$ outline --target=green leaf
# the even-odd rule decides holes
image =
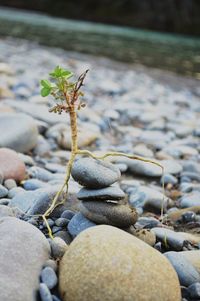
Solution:
[[[41,80],[41,82],[40,82],[42,86],[47,88],[51,88],[51,83],[47,80]]]
[[[48,96],[51,92],[51,88],[45,87],[44,86],[41,90],[41,96],[44,97]]]
[[[59,78],[63,77],[67,79],[71,77],[72,75],[73,77],[73,73],[70,71],[64,69],[59,66],[58,66],[50,73],[49,74],[50,76],[54,78]]]

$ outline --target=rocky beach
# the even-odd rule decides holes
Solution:
[[[152,301],[191,301],[200,300],[200,91],[198,80],[140,66],[115,62],[108,59],[71,52],[56,48],[41,46],[34,42],[10,38],[0,38],[0,251],[0,300],[9,301]],[[46,77],[58,65],[72,71],[77,78],[85,70],[90,69],[83,86],[85,107],[78,112],[78,149],[86,149],[99,156],[107,152],[119,152],[141,156],[159,164],[154,164],[117,156],[99,160],[90,157],[78,155],[73,165],[69,182],[68,194],[62,193],[58,199],[64,203],[52,211],[47,220],[54,237],[50,239],[48,228],[42,216],[51,205],[53,199],[65,180],[66,165],[69,160],[71,148],[70,121],[67,114],[50,113],[49,109],[55,104],[51,97],[45,98],[40,96],[40,80]]]

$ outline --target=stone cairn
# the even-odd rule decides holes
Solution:
[[[80,213],[95,224],[106,224],[122,228],[127,228],[136,223],[138,215],[135,209],[126,204],[120,204],[120,202],[125,196],[124,192],[119,187],[116,183],[120,178],[121,174],[119,168],[113,164],[108,162],[91,158],[81,158],[76,161],[72,169],[72,175],[73,179],[84,187],[78,192],[77,197],[81,202],[80,205]]]

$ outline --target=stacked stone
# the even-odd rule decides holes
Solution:
[[[83,215],[92,222],[96,224],[106,224],[111,225],[122,228],[127,228],[132,225],[137,221],[137,213],[135,209],[128,206],[127,204],[125,205],[120,204],[120,202],[125,196],[124,192],[114,183],[119,180],[121,175],[120,171],[117,166],[102,160],[98,160],[91,158],[81,158],[74,163],[72,170],[72,176],[74,179],[76,181],[84,187],[78,192],[77,197],[81,201],[80,206],[80,210]]]

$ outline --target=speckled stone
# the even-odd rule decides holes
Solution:
[[[59,284],[59,288],[61,295],[62,301],[86,301],[90,300],[95,301],[117,301],[121,300],[126,301],[134,300],[141,301],[181,301],[180,287],[177,276],[174,270],[166,258],[157,251],[140,240],[129,234],[117,228],[105,225],[101,225],[88,229],[80,234],[71,244],[68,250],[63,257],[60,263]]]
[[[120,227],[128,227],[136,223],[138,216],[137,211],[133,208],[131,208],[127,205],[123,205],[115,204],[110,202],[96,201],[85,201],[80,204],[80,209],[83,215],[92,221],[98,224],[106,224],[115,226]]]

